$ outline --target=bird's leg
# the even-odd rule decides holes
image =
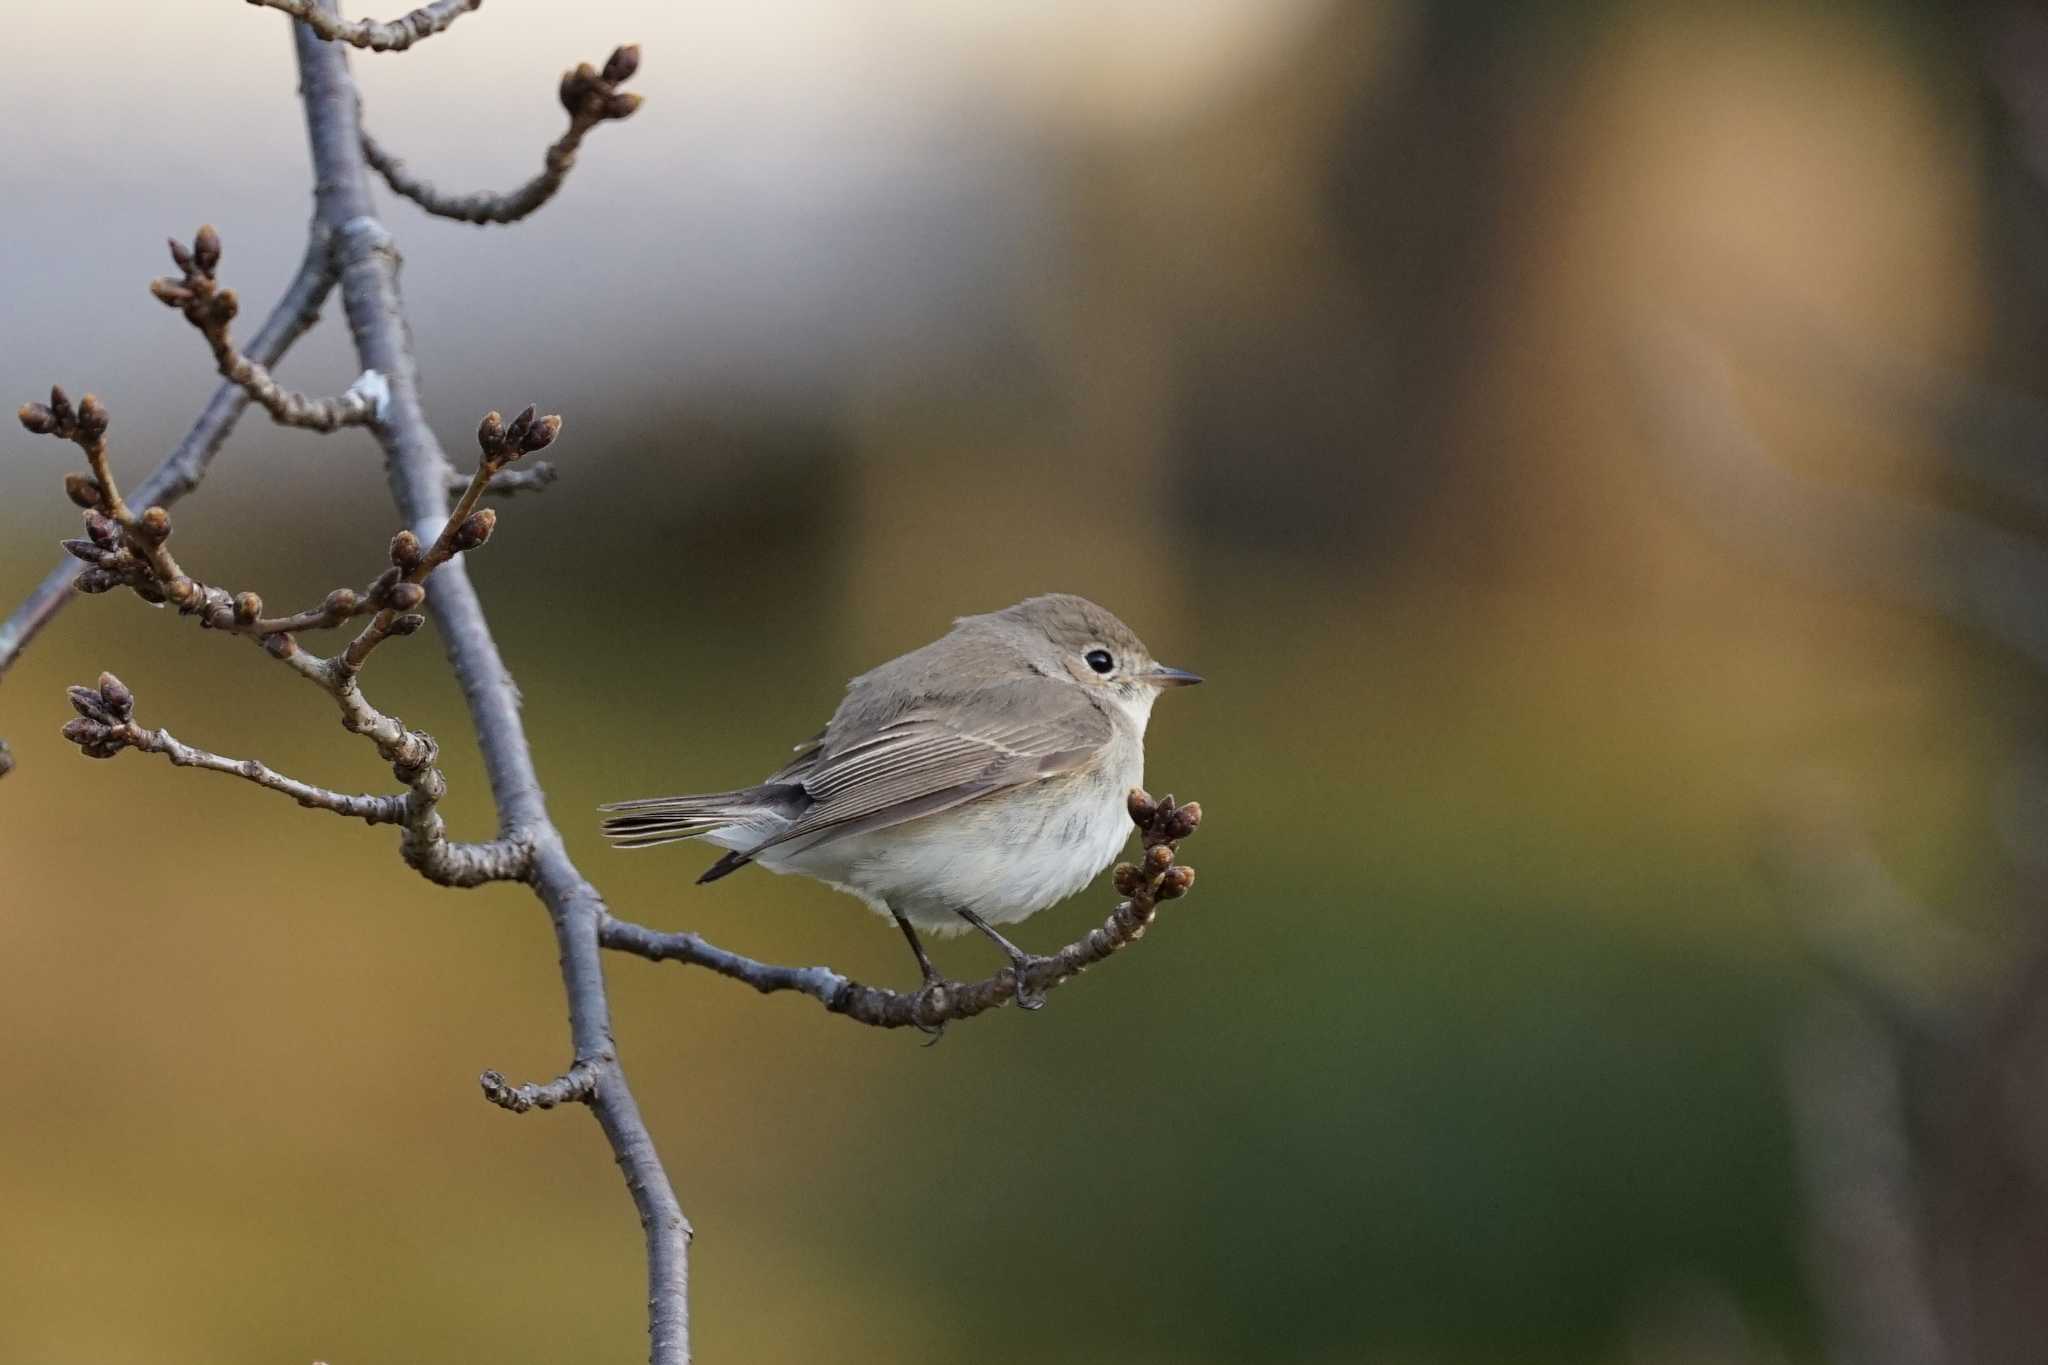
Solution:
[[[918,962],[922,975],[922,985],[917,994],[919,1011],[926,1001],[943,986],[943,979],[935,968],[910,921],[892,906],[891,912]],[[922,1032],[928,1033],[934,1043],[944,1033],[944,1022],[930,1026],[913,1018],[913,1024]]]
[[[1032,966],[1051,960],[1024,951],[1001,934],[977,913],[964,908],[955,908],[960,917],[999,947],[1010,958],[1015,985],[1015,1000],[1021,1009],[1036,1010],[1045,1004],[1044,994],[1029,989],[1027,974]]]

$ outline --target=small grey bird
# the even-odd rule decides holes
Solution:
[[[830,723],[763,783],[731,791],[606,804],[605,834],[621,847],[640,848],[698,838],[729,850],[698,881],[714,881],[749,863],[815,877],[893,917],[912,947],[927,985],[938,979],[916,929],[947,935],[973,926],[1004,951],[1020,974],[1035,960],[997,931],[1079,891],[1114,860],[1132,831],[1125,798],[1143,778],[1143,735],[1159,689],[1201,682],[1197,674],[1157,664],[1139,638],[1114,615],[1078,595],[1036,596],[999,612],[959,618],[946,636],[854,678]]]

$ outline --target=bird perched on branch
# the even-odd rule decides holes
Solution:
[[[1158,664],[1135,634],[1109,611],[1079,596],[1052,593],[993,613],[959,618],[948,635],[854,678],[831,722],[763,783],[730,791],[607,804],[604,831],[619,847],[640,848],[697,838],[728,849],[698,880],[712,882],[750,863],[817,878],[894,917],[915,954],[927,985],[940,980],[916,931],[946,934],[973,927],[1006,952],[1021,984],[1034,959],[993,927],[1017,922],[1078,891],[1112,862],[1132,831],[1125,798],[1143,779],[1145,725],[1160,690],[1201,682],[1197,674]]]

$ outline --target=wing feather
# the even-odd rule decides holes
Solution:
[[[933,814],[998,791],[1078,769],[1099,753],[1112,737],[1112,723],[1078,687],[1046,679],[1027,679],[914,709],[860,735],[831,736],[795,779],[814,803],[792,824],[744,853],[748,859],[767,849],[800,840],[803,847]]]

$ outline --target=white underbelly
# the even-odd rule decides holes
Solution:
[[[1142,777],[1142,755],[1122,772],[1102,772],[1033,784],[896,826],[833,840],[782,858],[772,849],[759,860],[773,871],[811,875],[858,896],[878,911],[898,910],[919,927],[944,934],[968,927],[956,912],[965,907],[993,923],[1014,923],[1081,890],[1116,859],[1133,830],[1124,806],[1127,793]]]

